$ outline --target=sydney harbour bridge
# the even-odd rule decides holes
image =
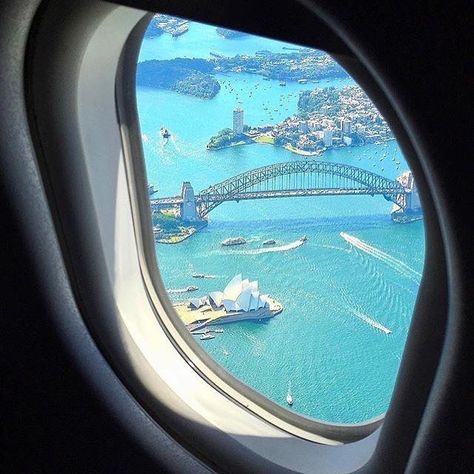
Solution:
[[[407,187],[397,180],[393,180],[351,165],[310,160],[279,163],[250,170],[210,186],[196,194],[190,182],[183,182],[181,195],[151,199],[151,208],[157,210],[179,206],[181,218],[185,220],[203,220],[211,211],[224,202],[291,197],[357,195],[380,195],[404,209],[412,205],[411,195],[416,192],[414,184]],[[415,202],[419,202],[417,196]]]

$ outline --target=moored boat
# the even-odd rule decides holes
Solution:
[[[291,390],[291,381],[288,388],[288,390],[286,398],[287,403],[289,406],[293,405],[294,402]]]
[[[223,241],[221,243],[222,246],[230,246],[246,244],[247,243],[246,239],[240,236],[238,237],[234,237],[226,239]]]
[[[273,239],[267,239],[269,240],[265,240],[262,244],[264,246],[269,246],[277,244],[275,243],[277,242]]]

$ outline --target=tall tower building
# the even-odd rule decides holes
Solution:
[[[333,131],[328,129],[324,129],[326,130],[323,130],[323,140],[324,146],[329,147],[331,147],[333,144]]]
[[[345,135],[350,135],[352,132],[352,122],[350,118],[344,118],[341,123],[342,133]]]
[[[238,107],[238,108],[233,111],[233,132],[237,134],[242,134],[243,132],[244,123],[243,119],[244,111]]]

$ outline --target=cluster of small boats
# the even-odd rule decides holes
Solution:
[[[224,329],[220,328],[215,328],[217,329],[206,329],[203,331],[198,331],[191,333],[194,335],[199,335],[199,339],[202,340],[208,340],[215,339],[215,334],[212,333],[224,333]]]
[[[221,242],[222,247],[223,246],[233,246],[246,244],[248,242],[244,237],[238,236],[240,237],[234,237],[228,238]],[[268,239],[262,242],[262,246],[272,246],[276,244],[278,242],[274,239]],[[303,235],[299,240],[303,241],[301,242],[306,242],[308,239],[306,235]]]
[[[191,285],[184,288],[176,289],[168,289],[167,292],[171,294],[178,294],[182,293],[193,292],[199,290],[199,287]]]
[[[201,279],[213,279],[217,277],[214,275],[210,275],[202,273],[193,273],[191,274],[192,278]]]

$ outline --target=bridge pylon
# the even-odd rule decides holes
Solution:
[[[185,181],[182,185],[181,195],[182,201],[179,206],[180,208],[180,216],[183,221],[197,221],[201,220],[197,210],[197,203],[193,187],[189,181]]]

